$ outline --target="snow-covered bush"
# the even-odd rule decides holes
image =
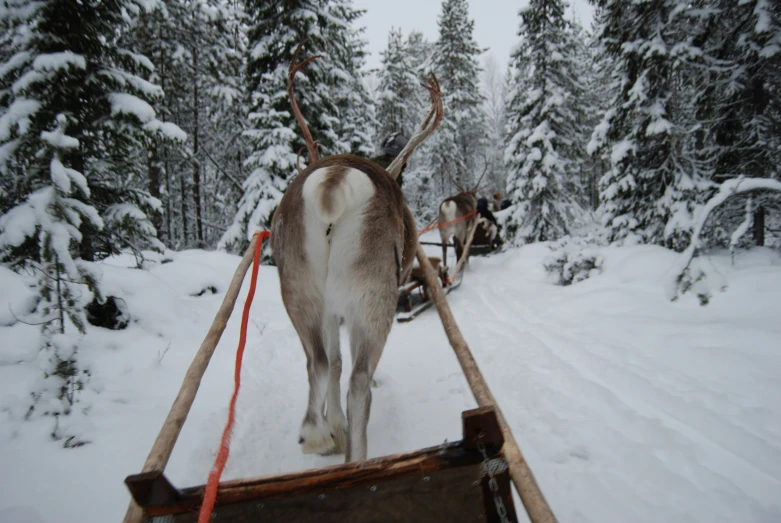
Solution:
[[[781,194],[781,182],[771,179],[738,177],[722,183],[717,193],[704,205],[697,209],[691,241],[671,271],[666,291],[668,299],[674,301],[687,292],[696,292],[703,306],[709,302],[711,294],[706,280],[713,271],[709,270],[709,262],[701,254],[704,242],[703,231],[710,218],[716,210],[737,197],[749,195],[755,193],[776,195]],[[735,248],[740,246],[741,239],[753,224],[752,222],[754,213],[753,200],[749,197],[745,202],[745,220],[730,234],[730,249],[734,252]],[[723,289],[725,286],[723,282],[718,285]]]
[[[551,274],[551,279],[555,284],[565,286],[577,283],[602,272],[603,258],[599,252],[599,242],[598,238],[591,236],[583,238],[567,236],[551,244],[550,248],[553,252],[543,262],[546,270]]]

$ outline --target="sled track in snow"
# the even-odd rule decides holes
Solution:
[[[504,354],[524,361],[511,367],[519,393],[510,398],[502,398],[504,390],[498,389],[499,401],[524,405],[511,416],[528,411],[529,419],[550,418],[549,429],[561,438],[560,446],[572,448],[570,456],[582,455],[587,461],[594,450],[586,443],[590,437],[558,425],[584,419],[592,420],[586,425],[601,435],[595,439],[604,450],[627,448],[646,455],[632,457],[643,462],[649,484],[672,486],[680,491],[698,491],[712,476],[720,476],[720,488],[749,497],[772,498],[771,489],[781,489],[778,473],[781,468],[781,451],[760,436],[729,418],[729,412],[719,413],[708,399],[721,394],[707,384],[647,355],[640,343],[627,343],[608,332],[593,334],[586,326],[564,321],[559,324],[540,316],[515,288],[512,292],[495,283],[495,278],[472,274],[472,284],[465,288],[477,298],[470,305],[490,312],[492,320],[476,322],[469,327],[478,331],[472,338],[492,341],[483,343],[479,358],[487,363],[487,374],[503,374],[503,370],[490,363],[497,357],[491,354],[498,347],[509,348]],[[698,465],[685,470],[678,465],[678,455]],[[763,492],[746,492],[746,484],[752,484]],[[511,379],[509,375],[490,377],[491,381]],[[739,408],[727,401],[724,406]],[[552,413],[541,416],[536,410]]]

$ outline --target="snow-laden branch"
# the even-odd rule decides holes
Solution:
[[[758,190],[774,191],[781,193],[781,181],[772,179],[739,177],[722,183],[718,192],[704,206],[699,209],[695,218],[694,229],[689,246],[681,255],[670,272],[672,276],[668,292],[668,299],[674,299],[678,296],[682,281],[701,245],[700,235],[711,213],[730,198],[736,195]],[[736,233],[746,226],[745,222]]]

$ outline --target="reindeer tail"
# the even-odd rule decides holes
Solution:
[[[375,191],[373,184],[366,174],[356,169],[333,166],[319,169],[312,173],[304,184],[303,197],[308,206],[313,209],[320,220],[324,223],[332,224],[338,221],[347,211],[363,205],[372,197]]]

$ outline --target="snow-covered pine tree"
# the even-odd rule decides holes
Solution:
[[[392,29],[388,36],[388,44],[386,50],[382,52],[382,67],[379,72],[379,83],[377,107],[378,135],[381,141],[395,133],[400,133],[409,138],[415,131],[421,120],[421,115],[426,106],[425,91],[421,87],[426,58],[426,43],[421,32],[412,32],[405,40],[401,31]]]
[[[505,144],[504,138],[506,122],[505,89],[506,78],[499,69],[498,63],[492,54],[485,58],[482,80],[482,86],[485,100],[483,108],[486,124],[486,157],[490,166],[482,183],[492,194],[498,191],[504,195],[507,178],[503,160]]]
[[[122,26],[124,1],[70,3],[15,0],[4,7],[24,25],[11,57],[3,66],[3,91],[7,93],[9,102],[0,127],[3,177],[12,177],[15,185],[9,208],[3,218],[2,246],[4,258],[17,260],[23,258],[51,264],[53,259],[42,254],[43,245],[55,238],[57,251],[52,253],[73,271],[72,259],[79,258],[89,261],[114,253],[122,247],[160,246],[148,216],[159,207],[159,202],[137,187],[135,180],[143,179],[144,143],[151,134],[168,130],[156,117],[148,101],[161,95],[161,89],[135,74],[149,67],[148,59],[116,45],[116,29]]]
[[[382,66],[378,75],[377,107],[376,111],[378,120],[378,135],[383,138],[399,132],[407,136],[411,136],[409,128],[410,119],[406,114],[414,110],[406,105],[414,86],[417,82],[415,71],[411,65],[411,58],[407,52],[401,30],[390,29],[386,50],[381,52],[381,60]]]
[[[582,87],[576,93],[575,105],[577,109],[579,134],[577,155],[579,160],[575,166],[578,171],[577,179],[571,178],[574,185],[571,191],[584,209],[596,210],[599,203],[598,181],[607,169],[603,159],[598,155],[590,155],[587,150],[594,128],[598,125],[611,97],[610,84],[610,62],[604,54],[598,52],[599,44],[597,39],[576,22],[571,22],[573,31],[573,49],[575,76]]]
[[[433,55],[433,67],[441,84],[445,115],[438,131],[430,140],[430,146],[425,148],[431,160],[431,170],[439,175],[442,191],[449,186],[448,175],[452,176],[464,185],[473,185],[482,170],[482,158],[479,153],[483,147],[485,132],[485,124],[481,107],[483,100],[479,85],[480,75],[479,57],[483,50],[477,44],[473,37],[474,21],[469,18],[468,0],[443,0],[442,12],[438,20],[439,36]]]
[[[413,134],[429,109],[429,100],[428,93],[421,86],[422,80],[430,76],[433,69],[433,62],[434,44],[426,39],[423,33],[413,29],[407,36],[404,43],[404,48],[409,58],[410,69],[414,75],[417,83],[405,102],[408,108],[407,116],[409,120],[405,125],[405,129],[409,128],[409,134]],[[432,188],[431,183],[432,178],[429,157],[429,141],[427,140],[422,146],[421,152],[412,156],[407,164],[406,172],[410,173],[408,180],[419,177],[421,181],[419,185],[426,193],[426,198],[430,201]],[[405,194],[407,191],[407,186],[405,182]],[[418,173],[412,177],[413,172]]]
[[[215,21],[215,30],[211,33],[212,43],[209,54],[205,56],[207,65],[203,68],[204,78],[201,83],[203,120],[199,152],[196,158],[203,170],[202,186],[208,197],[202,200],[203,225],[206,230],[203,242],[213,248],[230,225],[243,191],[242,183],[246,176],[244,161],[250,151],[243,133],[246,127],[247,100],[243,78],[247,45],[246,36],[242,27],[244,12],[230,7],[230,3],[221,2],[221,17]]]
[[[154,110],[169,121],[183,122],[182,114],[187,113],[183,108],[187,97],[188,78],[191,72],[180,55],[187,47],[183,41],[186,33],[186,25],[189,20],[188,9],[192,5],[176,0],[152,0],[131,10],[133,16],[122,38],[123,43],[149,58],[153,66],[148,80],[160,85],[164,92],[164,96],[154,100]],[[150,194],[164,201],[163,213],[158,223],[160,236],[167,246],[181,249],[187,242],[187,217],[185,213],[186,191],[185,177],[180,167],[185,164],[186,151],[185,136],[179,141],[170,142],[162,137],[149,142],[147,170],[147,184]]]
[[[52,368],[50,374],[63,380],[56,397],[66,403],[62,412],[68,413],[82,376],[75,359],[76,340],[62,335],[85,331],[83,307],[90,301],[79,286],[84,285],[99,299],[99,283],[87,263],[124,249],[162,248],[149,217],[161,205],[136,183],[145,178],[145,143],[150,135],[170,130],[156,116],[148,101],[161,95],[161,89],[135,74],[150,68],[147,58],[117,45],[116,34],[123,25],[124,0],[107,0],[78,2],[9,0],[1,6],[0,19],[13,19],[17,29],[4,56],[11,56],[1,67],[0,79],[7,106],[0,119],[0,178],[12,181],[0,221],[0,260],[14,268],[35,270],[37,277],[45,347],[50,348]]]
[[[413,31],[405,38],[400,30],[391,29],[386,50],[382,54],[382,67],[379,72],[376,98],[378,127],[377,140],[377,153],[381,153],[382,144],[396,133],[400,133],[408,138],[412,136],[428,110],[428,100],[426,91],[421,86],[422,79],[430,74],[432,46],[419,31]],[[433,194],[433,179],[426,153],[428,142],[422,146],[421,154],[412,155],[406,167],[403,185],[405,198],[418,221],[430,221],[438,207],[439,201]]]
[[[697,102],[700,117],[708,123],[704,126],[702,143],[712,154],[713,180],[720,183],[740,175],[755,178],[781,178],[781,63],[781,7],[778,3],[755,0],[740,2],[713,0],[713,13],[701,33],[702,45],[712,65],[704,76]],[[751,198],[754,211],[750,220],[755,244],[764,245],[765,208],[778,201],[774,193],[758,191],[743,198],[736,198],[721,208],[716,219],[717,229],[723,227],[726,234],[721,238],[705,238],[710,241],[726,240],[744,219],[746,198]]]
[[[219,247],[236,252],[245,248],[254,232],[268,226],[275,209],[296,170],[296,159],[299,151],[305,148],[305,143],[291,110],[286,89],[288,67],[296,46],[306,38],[308,42],[303,49],[303,57],[321,53],[324,57],[315,61],[296,80],[297,101],[323,156],[346,152],[359,147],[351,144],[358,133],[341,127],[342,114],[338,105],[346,85],[356,85],[346,62],[356,47],[350,21],[354,20],[353,12],[346,2],[334,11],[325,0],[304,0],[293,3],[265,0],[247,0],[247,12],[251,25],[248,34],[250,48],[247,69],[249,105],[248,129],[245,133],[253,151],[244,163],[251,171],[244,182],[244,192],[232,224],[220,240]],[[352,48],[344,48],[345,42],[352,42]]]
[[[246,37],[241,29],[242,11],[221,0],[201,0],[184,2],[180,0],[158,0],[144,3],[144,9],[139,12],[125,38],[149,58],[154,65],[153,81],[158,82],[165,90],[165,97],[158,100],[155,109],[187,132],[186,144],[155,142],[150,145],[148,172],[149,190],[154,194],[165,194],[165,219],[162,225],[167,243],[174,247],[203,246],[214,245],[229,223],[241,192],[243,162],[246,150],[242,137],[245,110],[241,78]],[[208,192],[209,198],[201,196]]]
[[[366,42],[362,36],[364,28],[355,28],[353,25],[365,11],[353,9],[351,0],[332,0],[325,5],[331,13],[332,19],[343,21],[346,27],[341,27],[336,24],[329,26],[331,37],[329,59],[334,60],[337,65],[336,72],[340,69],[344,72],[339,74],[343,78],[336,78],[334,84],[334,97],[340,116],[336,126],[336,131],[342,143],[341,148],[347,152],[361,156],[368,157],[374,154],[374,146],[377,123],[374,106],[364,81],[367,73],[363,69],[366,57]]]
[[[582,87],[576,77],[578,70],[573,52],[577,47],[569,24],[564,18],[564,3],[560,0],[532,0],[528,8],[522,11],[519,33],[522,39],[512,56],[516,72],[528,71],[529,76],[513,86],[508,109],[508,134],[510,140],[505,152],[505,159],[509,170],[507,189],[514,210],[507,223],[507,235],[516,243],[559,239],[570,232],[570,225],[577,202],[570,190],[577,175],[577,162],[581,155],[580,141],[583,136],[578,124],[583,120],[577,103]]]
[[[591,150],[601,147],[603,157],[610,160],[610,168],[600,182],[601,207],[611,241],[622,240],[631,236],[633,240],[664,245],[678,249],[685,248],[691,230],[692,214],[708,189],[706,174],[695,152],[691,131],[698,122],[693,119],[691,96],[694,92],[690,67],[694,60],[703,60],[701,50],[689,34],[701,23],[698,19],[705,12],[692,3],[670,0],[626,4],[615,0],[598,0],[597,5],[602,9],[597,33],[611,59],[617,82],[616,94],[592,138]]]

